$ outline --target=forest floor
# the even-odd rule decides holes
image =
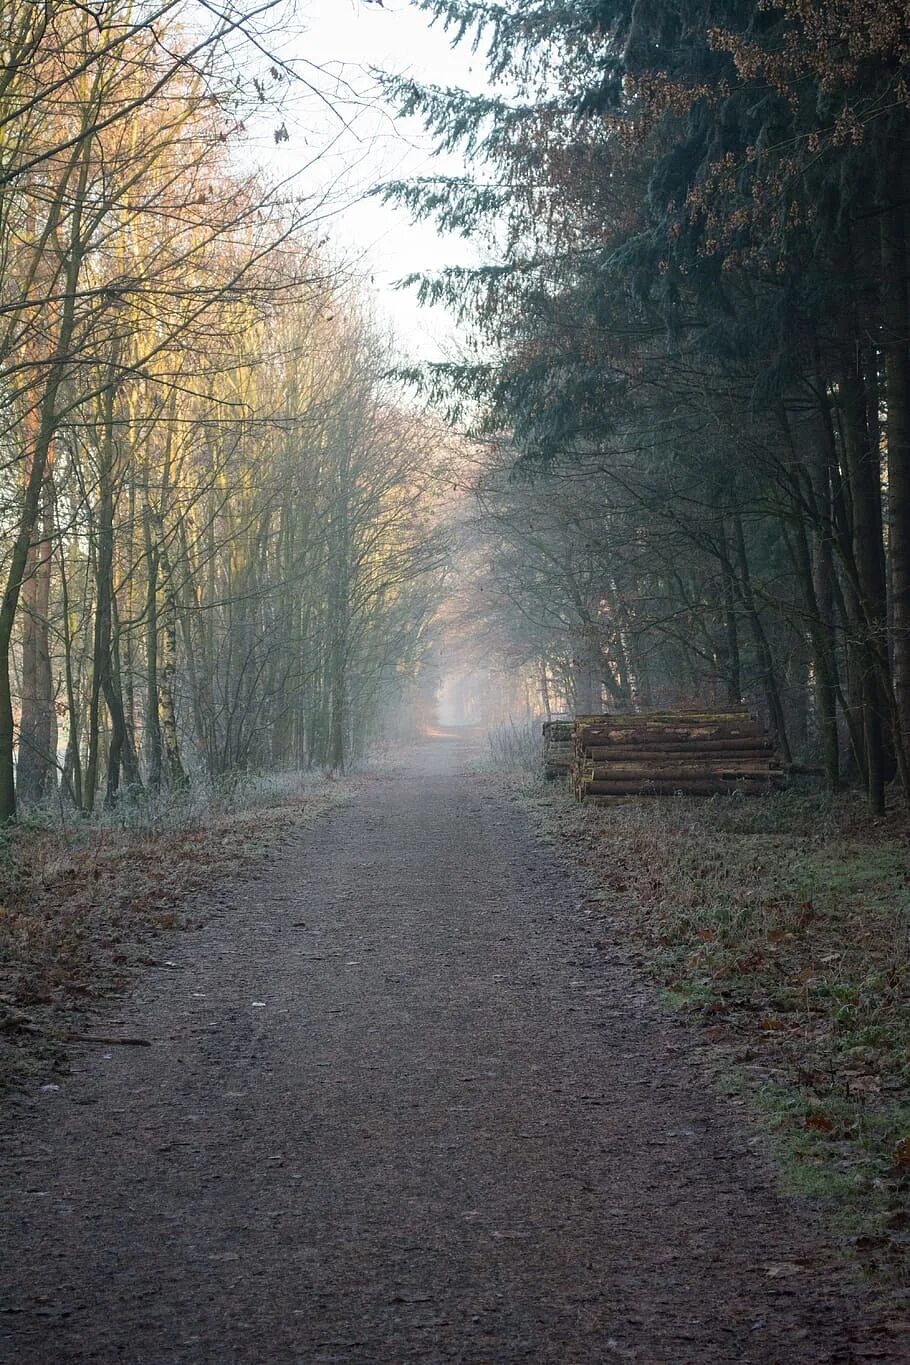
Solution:
[[[604,881],[604,813],[576,815],[553,793],[533,807],[550,832],[535,836],[525,801],[508,799],[501,782],[465,766],[465,751],[443,741],[425,746],[395,771],[348,785],[335,808],[233,817],[171,859],[160,839],[106,863],[54,942],[76,944],[66,970],[89,994],[53,984],[67,1035],[65,1068],[47,1072],[54,1057],[28,1050],[36,1028],[50,1035],[53,1000],[41,997],[55,943],[41,957],[37,927],[19,926],[25,970],[8,990],[9,1035],[25,1039],[24,1087],[8,1091],[3,1133],[1,1360],[27,1365],[128,1361],[138,1365],[322,1362],[387,1365],[403,1362],[753,1362],[780,1365],[907,1359],[910,1346],[889,1296],[872,1291],[823,1220],[819,1200],[781,1190],[778,1169],[744,1096],[723,1094],[716,1083],[715,1042],[664,1003],[642,974],[655,960],[617,912],[633,905],[634,837],[610,887]],[[85,879],[78,849],[73,873],[47,868],[47,885]],[[87,946],[107,924],[121,944]],[[591,865],[571,865],[570,847]]]
[[[623,939],[632,961],[661,988],[661,998],[698,1028],[711,1074],[724,1091],[745,1101],[754,1121],[770,1132],[787,1188],[810,1196],[871,1280],[905,1303],[910,1297],[910,844],[905,811],[871,818],[859,797],[795,791],[762,799],[623,799],[600,805],[579,805],[561,788],[526,780],[524,801],[546,838],[554,838],[591,877],[585,914]]]

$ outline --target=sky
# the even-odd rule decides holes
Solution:
[[[454,51],[441,28],[407,0],[385,0],[383,5],[356,0],[299,0],[297,25],[281,44],[281,53],[316,90],[292,85],[282,116],[288,141],[274,142],[274,118],[266,114],[252,134],[252,152],[269,175],[297,175],[297,187],[317,197],[329,194],[328,215],[321,225],[333,251],[357,266],[370,286],[378,319],[394,328],[402,353],[422,361],[443,358],[458,341],[458,329],[446,310],[420,308],[412,290],[396,291],[394,282],[414,271],[432,271],[449,264],[471,264],[479,260],[478,247],[458,236],[441,236],[432,223],[413,224],[406,211],[367,197],[367,190],[384,180],[436,173],[463,173],[465,164],[457,157],[433,158],[431,143],[418,121],[404,121],[380,101],[370,67],[409,74],[426,83],[486,89],[483,61],[465,42]]]

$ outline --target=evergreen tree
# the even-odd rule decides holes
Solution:
[[[786,753],[789,744],[786,694],[796,631],[812,706],[797,706],[796,731],[812,730],[832,787],[839,783],[842,734],[877,810],[895,765],[908,792],[906,748],[910,696],[910,440],[905,169],[908,131],[907,46],[903,6],[892,0],[872,9],[854,0],[700,3],[451,4],[426,0],[425,7],[453,38],[484,48],[491,78],[506,94],[481,97],[390,81],[402,110],[421,116],[443,149],[464,148],[477,178],[432,179],[384,188],[416,214],[489,241],[492,263],[419,281],[421,297],[446,301],[476,325],[479,359],[472,365],[438,367],[421,380],[454,414],[481,409],[474,428],[486,436],[507,432],[524,469],[581,466],[595,455],[644,510],[666,517],[725,586],[752,665],[742,677],[754,687]]]

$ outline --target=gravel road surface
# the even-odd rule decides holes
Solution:
[[[463,766],[455,745],[438,743],[412,764],[305,827],[281,853],[214,901],[200,928],[168,947],[169,967],[153,970],[98,1023],[98,1031],[150,1039],[152,1047],[83,1047],[68,1078],[15,1101],[3,1142],[1,1360],[26,1365],[84,1362],[186,1365],[436,1362],[760,1362],[784,1365],[900,1358],[866,1339],[858,1300],[802,1206],[777,1194],[773,1174],[738,1112],[702,1079],[695,1044],[583,911],[584,886],[533,837],[524,812]]]

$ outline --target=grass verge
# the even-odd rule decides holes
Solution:
[[[910,842],[905,815],[873,821],[853,799],[781,794],[765,799],[633,799],[606,807],[576,806],[567,795],[528,789],[536,812],[592,875],[591,914],[609,921],[668,1000],[700,1026],[725,1084],[747,1098],[756,1118],[771,1133],[787,1186],[813,1197],[824,1215],[851,1243],[865,1269],[893,1288],[910,1286]]]
[[[199,925],[230,880],[265,857],[306,820],[349,798],[366,778],[332,779],[284,773],[178,799],[127,801],[92,822],[61,821],[37,813],[0,837],[0,1091],[66,1066],[67,1043],[86,1031],[88,1019],[104,999],[123,989],[141,968],[168,967],[167,946],[176,934]]]

